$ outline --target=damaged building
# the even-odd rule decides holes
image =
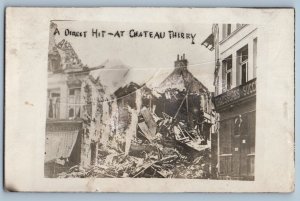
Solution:
[[[211,127],[214,123],[215,113],[211,99],[212,95],[204,85],[198,80],[193,75],[188,69],[188,60],[183,56],[177,58],[173,72],[165,78],[165,80],[156,87],[152,88],[145,83],[137,83],[130,80],[130,69],[122,64],[114,64],[108,61],[96,67],[91,68],[83,65],[69,41],[63,40],[56,44],[52,33],[56,26],[52,22],[50,32],[48,72],[48,87],[45,160],[45,177],[108,177],[181,178],[190,178],[209,179],[211,172],[210,156],[211,148]]]
[[[172,118],[178,121],[183,123],[187,132],[181,132],[184,133],[188,133],[183,135],[191,140],[200,136],[202,141],[201,144],[206,144],[210,138],[210,131],[213,115],[213,105],[211,101],[211,94],[207,88],[198,80],[194,77],[192,73],[188,70],[188,61],[185,57],[185,54],[179,58],[177,55],[177,59],[175,62],[175,67],[173,71],[159,86],[156,90],[160,92],[163,96],[158,100],[161,102],[160,107],[157,107],[156,113],[160,116],[167,115]],[[196,136],[189,131],[196,131]]]
[[[84,66],[70,43],[65,40],[56,43],[53,33],[57,26],[57,25],[51,22],[50,29],[50,36],[48,56],[48,79],[46,120],[45,151],[45,177],[51,177],[55,176],[60,172],[64,171],[72,166],[79,164],[82,160],[81,154],[83,130],[83,109],[82,105],[83,99],[82,87],[84,82],[89,79],[89,72],[100,67],[89,68]]]

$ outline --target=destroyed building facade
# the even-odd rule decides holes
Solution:
[[[88,74],[70,43],[64,40],[57,44],[53,34],[58,25],[51,23],[50,26],[50,35],[48,57],[48,81],[46,115],[47,115],[46,122],[45,167],[45,175],[52,175],[65,169],[65,164],[68,163],[72,165],[80,163],[80,134],[82,127],[82,123],[81,119],[82,115],[81,108],[81,87],[82,81]]]
[[[258,64],[257,55],[258,47],[258,38],[259,30],[256,25],[242,24],[214,24],[212,28],[213,32],[202,44],[211,51],[215,50],[215,57],[216,59],[214,77],[215,94],[214,101],[218,117],[216,126],[217,134],[214,138],[212,147],[217,147],[213,153],[215,160],[212,161],[217,170],[219,179],[254,180],[255,144],[256,112],[256,72]]]
[[[87,115],[87,111],[91,110],[89,103],[84,96],[84,90],[87,90],[86,83],[93,83],[89,75],[90,71],[100,68],[98,67],[89,68],[83,65],[81,61],[70,43],[65,40],[63,40],[56,44],[54,33],[57,26],[55,23],[50,23],[50,32],[48,58],[48,80],[46,115],[45,156],[45,176],[50,177],[60,172],[65,170],[74,165],[82,163],[84,160],[84,145],[84,130],[83,125]],[[81,103],[87,103],[84,105]]]

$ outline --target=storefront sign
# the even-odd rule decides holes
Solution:
[[[249,97],[256,94],[256,78],[255,78],[243,85],[241,85],[226,92],[222,94],[215,97],[214,100],[214,101],[216,108],[218,108],[227,104],[229,104],[244,98]]]

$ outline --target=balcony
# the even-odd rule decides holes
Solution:
[[[256,78],[255,78],[242,85],[241,85],[223,93],[215,97],[214,98],[214,103],[217,111],[218,110],[222,109],[229,105],[231,105],[250,98],[255,96],[256,94]]]

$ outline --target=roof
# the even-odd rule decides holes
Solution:
[[[69,71],[80,71],[83,69],[83,65],[77,54],[73,48],[71,44],[71,43],[64,39],[63,40],[59,42],[56,46],[61,57],[63,62],[63,69]]]
[[[208,92],[208,90],[199,80],[195,78],[191,72],[186,68],[175,68],[171,74],[160,84],[157,90],[161,92],[163,92],[167,90],[168,89],[172,89],[176,88],[181,91],[183,90],[187,90],[191,93],[203,93]]]

